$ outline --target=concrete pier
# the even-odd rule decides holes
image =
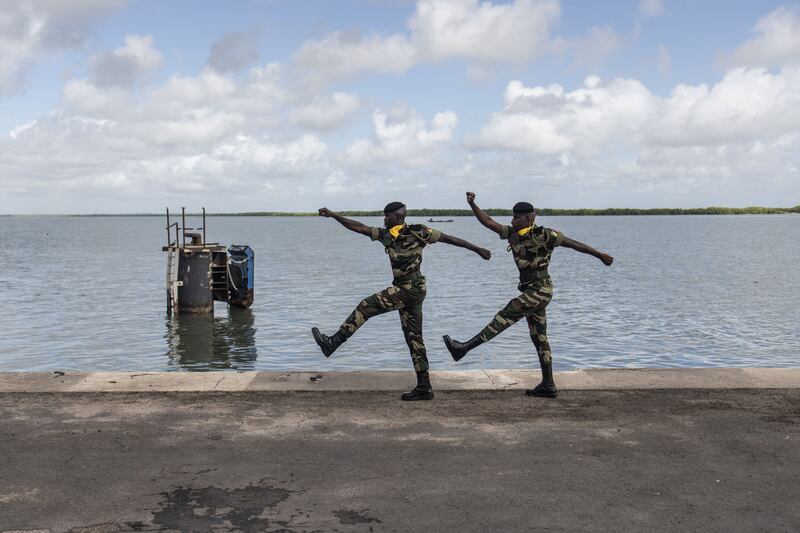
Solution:
[[[436,400],[429,402],[401,403],[397,393],[413,384],[411,372],[29,373],[0,373],[0,531],[104,532],[121,531],[664,531],[799,531],[800,519],[800,369],[701,369],[693,370],[589,370],[557,374],[561,395],[555,400],[525,398],[521,391],[537,382],[535,371],[433,372]]]
[[[272,372],[268,371],[246,372],[30,372],[0,373],[0,392],[125,392],[296,391],[405,391],[414,381],[413,371]],[[800,388],[800,368],[702,368],[698,369],[593,369],[562,372],[554,374],[558,386],[565,390],[688,389]],[[523,370],[479,370],[475,371],[433,371],[431,380],[436,390],[448,391],[465,390],[522,390],[533,387],[540,379],[539,371]]]

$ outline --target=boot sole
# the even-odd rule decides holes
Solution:
[[[401,396],[401,400],[406,401],[419,401],[432,400],[434,399],[434,395],[435,394],[431,393],[429,394],[412,397],[407,397]]]
[[[318,328],[314,327],[311,331],[312,331],[312,335],[316,343],[317,343],[325,357],[329,357],[333,352],[328,350],[324,345],[321,336],[321,334]]]
[[[526,396],[532,397],[553,398],[557,398],[557,392],[545,392],[530,390],[525,391]]]
[[[452,359],[456,362],[460,361],[466,354],[457,355],[454,353],[450,343],[452,339],[448,335],[444,335],[443,338],[444,344],[445,342],[446,347],[451,355]]]

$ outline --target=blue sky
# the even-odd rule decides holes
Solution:
[[[206,205],[212,211],[255,210],[310,210],[325,204],[332,208],[376,208],[397,197],[419,207],[460,207],[465,189],[476,190],[486,206],[506,206],[522,198],[551,207],[746,205],[795,205],[800,203],[800,114],[794,104],[800,103],[800,9],[792,2],[585,1],[525,0],[480,3],[472,0],[313,2],[255,0],[229,3],[172,1],[21,0],[0,18],[0,45],[11,52],[0,63],[0,162],[0,213],[157,212],[166,204]]]

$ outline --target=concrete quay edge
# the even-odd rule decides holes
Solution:
[[[217,392],[300,391],[406,391],[415,382],[411,371],[286,371],[152,372],[67,372],[0,372],[0,393],[125,392]],[[722,389],[800,389],[800,368],[695,368],[691,369],[584,369],[555,373],[555,379],[560,390]],[[435,390],[520,390],[532,387],[541,379],[538,370],[494,370],[432,371],[431,378]]]

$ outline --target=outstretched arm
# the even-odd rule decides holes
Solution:
[[[474,214],[481,224],[499,235],[501,231],[502,226],[498,223],[482,210],[478,207],[475,201],[476,194],[472,192],[467,192],[466,195],[468,204],[469,204]]]
[[[606,266],[610,266],[613,262],[613,257],[597,250],[583,243],[564,236],[561,246],[573,249],[579,252],[593,256],[601,260]]]
[[[468,249],[480,255],[483,259],[488,260],[491,258],[491,252],[485,248],[479,247],[469,242],[459,238],[442,233],[439,239],[440,242]]]
[[[324,207],[318,210],[320,216],[333,218],[349,230],[362,234],[366,236],[370,236],[370,228],[362,223],[342,216]]]

